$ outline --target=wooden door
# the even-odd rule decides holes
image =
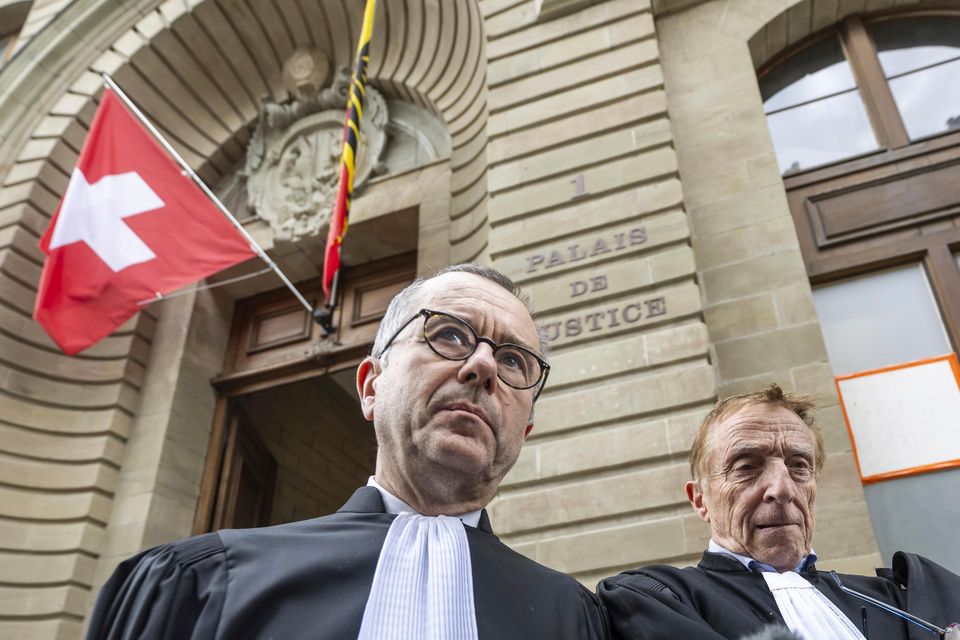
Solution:
[[[231,415],[218,486],[216,505],[211,530],[226,528],[245,528],[269,525],[270,513],[277,463],[255,429],[240,409],[235,408]]]

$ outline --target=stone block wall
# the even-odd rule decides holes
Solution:
[[[704,545],[703,533],[689,528],[690,514],[683,492],[687,454],[695,425],[715,398],[714,371],[708,360],[708,343],[672,133],[652,12],[648,1],[622,0],[578,4],[573,12],[538,16],[534,1],[481,1],[486,23],[490,110],[488,146],[492,263],[526,288],[551,338],[553,373],[536,410],[532,435],[490,509],[494,528],[512,547],[556,569],[570,573],[592,587],[598,577],[647,562],[682,562],[697,555]]]
[[[692,244],[720,397],[750,390],[777,381],[783,388],[811,394],[819,407],[817,418],[825,433],[829,458],[818,491],[818,519],[814,545],[825,566],[870,574],[880,560],[839,403],[796,233],[762,107],[755,62],[766,59],[802,37],[839,20],[844,14],[890,3],[840,3],[817,0],[738,0],[673,4],[670,14],[658,15],[657,24],[667,96],[678,161],[690,221]]]
[[[37,624],[24,623],[22,638],[82,638],[84,625],[98,591],[119,563],[143,549],[191,534],[216,398],[209,381],[221,365],[233,309],[232,300],[217,292],[201,291],[166,300],[156,306],[158,318],[152,337],[149,362],[145,372],[136,413],[132,416],[129,434],[123,447],[103,529],[90,553],[92,568],[73,626],[62,626],[56,633]]]
[[[56,135],[82,140],[86,113],[48,117],[5,177],[0,192],[0,637],[78,637],[111,512],[125,444],[130,436],[148,366],[150,344],[157,324],[155,310],[145,311],[124,324],[113,335],[77,357],[64,356],[31,316],[43,258],[37,244],[58,201],[56,196],[66,184],[67,175],[43,160],[43,155],[56,145]],[[55,161],[71,167],[76,152],[58,153]]]

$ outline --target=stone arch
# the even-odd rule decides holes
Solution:
[[[41,118],[3,178],[5,221],[18,223],[7,228],[15,251],[6,258],[8,274],[17,282],[20,317],[6,320],[11,332],[48,351],[51,343],[27,317],[42,258],[35,246],[64,189],[102,91],[98,72],[109,72],[209,185],[232,172],[243,155],[261,96],[284,101],[288,96],[282,80],[282,63],[297,46],[320,46],[335,68],[352,65],[360,18],[346,0],[301,3],[296,0],[279,0],[269,16],[259,3],[207,0],[188,9],[185,4],[167,3],[145,10],[131,27],[114,37],[104,52],[90,52],[85,69],[63,87],[63,92]],[[486,76],[484,23],[475,0],[380,0],[371,57],[370,81],[388,97],[412,102],[437,115],[447,125],[451,140],[451,218],[455,224],[450,239],[456,259],[474,258],[486,242]],[[101,358],[130,353],[132,325],[86,355]],[[77,368],[71,358],[54,367],[67,372]],[[85,371],[104,369],[105,379],[116,379],[119,372],[100,367]],[[413,46],[407,46],[412,34],[423,34]]]
[[[280,0],[267,12],[260,3],[208,0],[189,8],[169,2],[148,11],[126,31],[115,38],[63,94],[49,115],[76,117],[79,127],[71,123],[50,152],[62,159],[52,167],[52,174],[62,174],[76,154],[100,91],[96,72],[109,71],[208,183],[216,183],[241,157],[261,98],[267,96],[278,102],[288,97],[282,81],[282,63],[299,46],[318,46],[328,57],[333,68],[352,66],[359,15],[347,10],[348,0],[327,0],[315,3]],[[484,25],[475,0],[380,0],[369,69],[370,82],[389,98],[408,100],[434,113],[447,125],[452,142],[451,218],[458,221],[450,239],[457,257],[470,258],[479,253],[473,235],[485,235],[486,168],[486,78]],[[64,180],[51,175],[50,190],[57,194]],[[49,140],[49,130],[39,131],[31,138]],[[6,186],[23,176],[14,168]]]
[[[360,17],[351,0],[277,0],[268,12],[263,3],[240,0],[206,0],[202,2],[71,3],[49,27],[36,34],[0,80],[0,159],[0,189],[0,284],[6,295],[0,306],[0,452],[0,534],[29,552],[17,572],[43,584],[63,584],[62,593],[37,596],[49,608],[24,612],[23,616],[45,616],[51,635],[79,633],[118,482],[124,448],[143,394],[158,317],[149,308],[104,341],[77,357],[63,357],[30,316],[43,258],[36,245],[56,208],[90,124],[101,89],[100,71],[110,72],[208,184],[215,184],[242,159],[262,95],[283,100],[282,62],[299,46],[321,46],[334,68],[352,65]],[[379,0],[369,79],[386,97],[407,101],[433,113],[446,125],[451,139],[450,236],[436,241],[450,244],[452,260],[471,259],[484,252],[487,233],[487,92],[484,23],[476,0]],[[0,622],[0,636],[19,626],[15,616]]]

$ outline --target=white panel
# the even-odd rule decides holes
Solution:
[[[945,359],[933,362],[837,379],[841,398],[856,449],[862,477],[868,480],[873,476],[892,473],[960,459],[960,388],[950,361]]]

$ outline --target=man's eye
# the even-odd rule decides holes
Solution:
[[[449,325],[438,328],[431,337],[432,340],[438,340],[457,345],[466,345],[469,341],[466,332],[461,328],[454,325]]]
[[[811,476],[813,472],[812,466],[806,461],[799,461],[792,464],[790,470],[795,477],[802,478],[806,478]]]
[[[520,354],[514,352],[506,351],[498,354],[498,362],[500,365],[516,371],[524,372],[527,367],[525,358]]]
[[[756,475],[760,469],[759,465],[754,462],[748,461],[742,461],[734,464],[731,468],[731,475],[744,478]]]

